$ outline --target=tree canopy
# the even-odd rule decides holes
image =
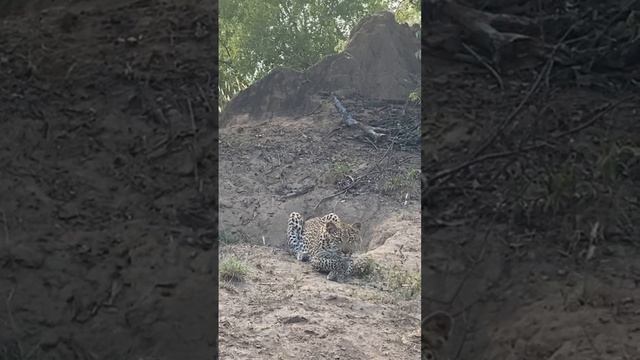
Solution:
[[[237,93],[276,67],[282,66],[300,70],[305,69],[325,56],[339,51],[344,47],[351,29],[359,20],[378,11],[389,10],[395,12],[398,22],[418,23],[420,19],[420,0],[358,0],[220,0],[219,5],[219,110]]]

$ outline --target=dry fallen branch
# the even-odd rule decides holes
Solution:
[[[479,163],[489,160],[493,160],[512,156],[538,149],[548,145],[546,141],[517,150],[494,153],[474,158],[455,167],[443,170],[435,174],[432,178],[428,180],[428,184],[435,184],[435,181],[452,176],[462,170]],[[605,115],[623,103],[638,97],[633,95],[621,99],[613,103],[608,103],[601,106],[589,115],[585,117],[584,122],[576,127],[563,132],[555,133],[550,134],[550,138],[556,140],[581,131],[592,125]]]
[[[443,12],[463,28],[472,42],[493,56],[493,64],[499,67],[504,61],[517,57],[518,50],[524,48],[528,49],[530,54],[538,55],[543,54],[539,51],[535,54],[535,50],[542,50],[535,38],[525,34],[537,35],[539,28],[537,21],[524,17],[506,14],[495,14],[478,10],[461,5],[453,0],[443,0],[442,7]],[[498,27],[513,29],[522,33],[499,31]]]
[[[501,90],[505,89],[504,88],[504,84],[502,79],[495,69],[476,52],[473,49],[463,42],[462,44],[463,48],[469,52],[475,58],[486,68],[487,68],[496,79],[498,83]]]
[[[310,186],[303,187],[294,191],[292,191],[280,197],[280,201],[284,201],[284,200],[303,195],[309,192],[315,188],[315,185],[308,185]]]
[[[337,98],[335,95],[331,95],[334,101],[334,105],[341,115],[344,123],[349,127],[356,126],[359,128],[375,141],[384,136],[387,136],[382,132],[387,131],[382,128],[374,127],[364,124],[354,119],[351,115]]]
[[[553,49],[546,62],[533,84],[527,93],[512,112],[498,126],[494,133],[490,137],[479,149],[475,151],[473,156],[476,157],[486,150],[496,139],[508,125],[508,124],[512,122],[521,111],[534,93],[536,92],[543,78],[545,78],[552,69],[554,62],[554,56],[556,52],[573,29],[573,25],[565,32],[560,41]]]

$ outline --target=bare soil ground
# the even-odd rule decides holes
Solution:
[[[215,154],[209,154],[215,88],[213,6],[211,1],[3,2],[0,30],[0,207],[0,359],[145,359],[210,358],[215,348],[215,281],[211,264],[215,258]]]
[[[363,20],[360,29],[354,33],[345,53],[327,57],[303,73],[278,69],[238,96],[223,113],[225,127],[220,130],[220,224],[221,238],[220,261],[220,353],[222,358],[327,359],[418,359],[420,355],[420,199],[419,106],[406,101],[409,92],[417,87],[419,61],[413,55],[419,45],[410,27],[397,25],[389,13]],[[363,244],[357,256],[367,255],[379,268],[372,275],[342,283],[328,281],[325,275],[313,271],[308,263],[300,263],[286,251],[286,231],[288,215],[291,211],[301,212],[306,219],[335,211],[346,222],[363,224]],[[361,123],[386,129],[387,136],[377,141],[369,140],[360,129],[345,126],[329,94],[333,90],[351,114]],[[292,106],[288,101],[299,91],[307,91],[309,103]],[[387,89],[374,89],[371,84],[390,82]],[[302,77],[311,87],[300,90]],[[236,273],[243,281],[230,279]],[[404,74],[401,79],[388,74]],[[374,61],[371,53],[381,54]]]
[[[640,202],[640,149],[638,117],[638,62],[630,58],[614,66],[610,55],[637,45],[633,37],[626,37],[623,23],[634,10],[611,3],[598,4],[598,17],[583,3],[572,10],[558,9],[558,3],[506,1],[488,8],[471,0],[474,9],[537,19],[555,11],[560,21],[543,26],[548,44],[558,44],[558,56],[540,59],[527,48],[519,50],[520,64],[503,57],[504,69],[490,69],[492,57],[459,30],[466,25],[446,20],[461,15],[461,10],[449,8],[448,17],[435,17],[427,28],[424,89],[425,134],[423,139],[424,211],[423,303],[427,310],[441,309],[451,312],[457,322],[448,349],[451,359],[640,359]],[[500,32],[519,32],[511,28],[495,23]],[[465,49],[464,45],[475,48],[475,54]],[[598,49],[591,48],[600,40]]]
[[[245,263],[250,272],[243,283],[220,281],[220,352],[224,358],[250,358],[249,354],[274,354],[275,358],[286,359],[301,356],[312,359],[338,358],[342,359],[419,358],[419,338],[420,308],[419,298],[420,250],[419,155],[415,130],[412,144],[400,151],[400,144],[390,142],[368,143],[359,130],[342,128],[339,115],[329,107],[312,118],[290,119],[273,119],[269,122],[226,127],[220,131],[220,226],[222,238],[220,263],[233,259]],[[326,276],[311,270],[308,263],[300,263],[286,251],[286,223],[290,211],[298,211],[308,218],[334,211],[347,222],[362,222],[364,242],[360,254],[366,254],[378,264],[386,267],[384,279],[377,281],[354,279],[345,285],[327,281]],[[402,111],[402,105],[362,105],[362,113],[358,111],[357,102],[344,101],[362,121],[392,128],[394,121],[376,123],[376,119],[392,119]],[[417,126],[419,108],[414,105],[408,111]]]

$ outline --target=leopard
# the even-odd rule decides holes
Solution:
[[[334,213],[330,213],[323,216],[304,220],[301,214],[293,211],[289,216],[287,230],[287,234],[289,250],[295,256],[298,261],[309,262],[314,270],[323,273],[327,273],[327,280],[340,282],[344,282],[353,275],[355,267],[352,255],[357,247],[362,241],[361,233],[362,225],[358,222],[352,224],[344,222]]]
[[[436,311],[425,317],[422,322],[421,337],[422,360],[446,360],[443,354],[443,352],[446,347],[454,325],[453,318],[449,313],[442,311]]]

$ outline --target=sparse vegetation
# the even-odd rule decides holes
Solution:
[[[420,273],[418,272],[411,272],[395,266],[385,272],[385,278],[386,282],[392,291],[396,292],[405,298],[409,299],[418,296],[421,290]]]
[[[564,164],[566,165],[557,172],[550,172],[545,176],[546,194],[544,202],[544,211],[553,214],[557,214],[562,209],[566,208],[569,203],[575,200],[576,190],[576,180],[575,169],[569,164]]]
[[[380,265],[369,257],[361,257],[356,261],[355,266],[355,274],[360,277],[365,278],[370,278],[376,275],[380,270]]]
[[[356,264],[355,272],[357,276],[369,282],[380,283],[388,290],[396,294],[405,299],[410,299],[419,295],[421,288],[420,282],[421,276],[419,272],[414,272],[408,271],[396,265],[390,267],[386,267],[378,263],[374,260],[368,257],[364,257],[359,259]]]
[[[383,186],[383,193],[390,195],[393,194],[410,192],[411,190],[419,184],[420,170],[416,169],[412,169],[402,173],[394,176],[385,182]]]
[[[411,92],[408,96],[408,100],[415,103],[420,104],[421,104],[421,87],[418,87],[418,88]]]
[[[336,184],[335,183],[353,174],[353,165],[346,161],[337,161],[332,163],[330,167],[325,176],[326,183]]]
[[[220,244],[228,245],[231,244],[235,244],[240,242],[240,238],[238,237],[234,234],[229,231],[225,230],[220,230],[219,235],[219,240]]]
[[[219,268],[219,276],[220,280],[225,281],[236,282],[240,282],[244,281],[248,272],[248,267],[245,263],[238,259],[234,257],[229,257],[221,262]]]

